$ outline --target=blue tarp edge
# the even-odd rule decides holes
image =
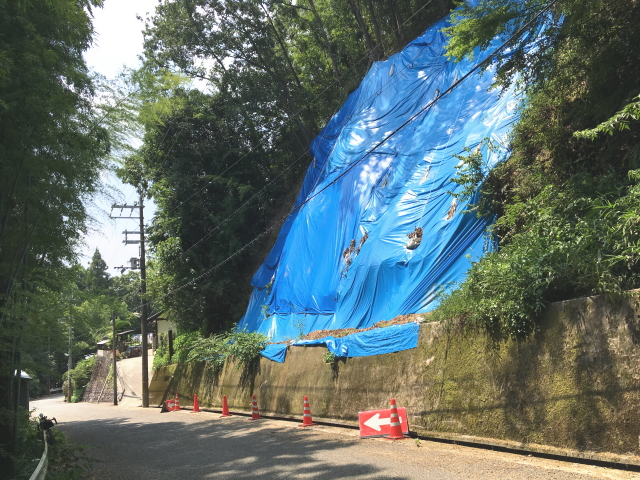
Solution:
[[[392,353],[409,349],[416,348],[418,344],[419,323],[408,323],[401,325],[395,325],[356,333],[340,338],[330,336],[313,340],[302,340],[294,342],[292,346],[313,346],[326,345],[329,351],[337,357],[361,357]]]
[[[265,349],[259,354],[266,358],[279,363],[284,363],[288,346],[287,344],[270,344],[265,347]]]

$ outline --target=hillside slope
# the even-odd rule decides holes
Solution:
[[[445,59],[446,38],[440,30],[449,24],[444,20],[435,24],[399,53],[382,62],[376,62],[364,80],[313,143],[314,157],[292,215],[288,218],[271,253],[253,278],[254,291],[248,310],[238,327],[267,334],[273,342],[291,339],[318,329],[364,328],[399,315],[429,311],[436,306],[436,291],[443,285],[462,280],[472,261],[481,257],[487,248],[485,232],[492,219],[464,213],[470,199],[461,194],[464,186],[450,182],[461,162],[459,156],[473,151],[483,153],[485,162],[482,169],[486,172],[499,162],[507,148],[508,135],[515,119],[518,95],[514,86],[501,92],[491,88],[494,77],[492,70],[464,77],[504,42],[497,38],[486,52],[458,63]]]

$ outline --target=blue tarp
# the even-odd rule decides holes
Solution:
[[[427,312],[436,307],[438,288],[464,279],[471,262],[481,257],[491,243],[484,235],[491,220],[464,213],[465,204],[456,201],[448,191],[457,192],[463,187],[450,182],[460,162],[455,156],[468,147],[482,151],[487,171],[503,158],[519,98],[514,87],[503,92],[490,88],[495,79],[493,70],[471,75],[446,96],[438,97],[502,43],[498,38],[486,53],[477,51],[474,59],[453,63],[444,56],[445,37],[440,31],[448,22],[440,21],[388,61],[376,62],[360,85],[312,144],[313,159],[295,206],[301,206],[287,219],[271,252],[253,278],[254,291],[247,311],[237,327],[266,334],[273,341],[289,340],[318,329],[365,328],[400,315]],[[370,355],[392,350],[382,336],[364,336],[373,343],[359,350]],[[420,245],[411,250],[408,236],[419,227],[424,231]],[[482,141],[487,137],[501,148],[492,152]],[[427,106],[423,113],[403,125]]]
[[[335,338],[330,336],[315,340],[302,340],[294,342],[294,346],[326,345],[329,351],[337,357],[357,357],[370,356],[400,351],[417,347],[419,327],[418,323],[408,323],[355,333],[341,338]]]
[[[264,357],[279,363],[284,363],[288,346],[287,344],[268,344],[265,348],[260,354]]]

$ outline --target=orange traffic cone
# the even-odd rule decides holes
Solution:
[[[403,434],[395,398],[390,399],[391,406],[390,404],[391,411],[390,418],[390,435],[386,438],[393,440],[397,440],[407,438]]]
[[[299,427],[306,427],[315,425],[314,423],[313,425],[312,417],[309,405],[308,397],[304,395],[303,417],[303,421],[302,425],[299,425]]]
[[[198,413],[200,412],[198,399],[197,394],[194,394],[194,396],[193,409],[191,413]]]
[[[252,397],[252,418],[248,420],[256,420],[261,419],[258,408],[256,397],[254,394]]]
[[[175,394],[174,405],[173,410],[176,411],[180,410],[179,398],[178,393]]]
[[[224,417],[230,417],[231,415],[229,412],[229,410],[226,395],[224,395],[223,398],[222,413],[221,418]]]

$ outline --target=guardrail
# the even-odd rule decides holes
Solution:
[[[45,480],[47,471],[48,463],[48,444],[46,434],[44,436],[44,445],[45,445],[43,454],[35,470],[31,476],[29,480]]]

